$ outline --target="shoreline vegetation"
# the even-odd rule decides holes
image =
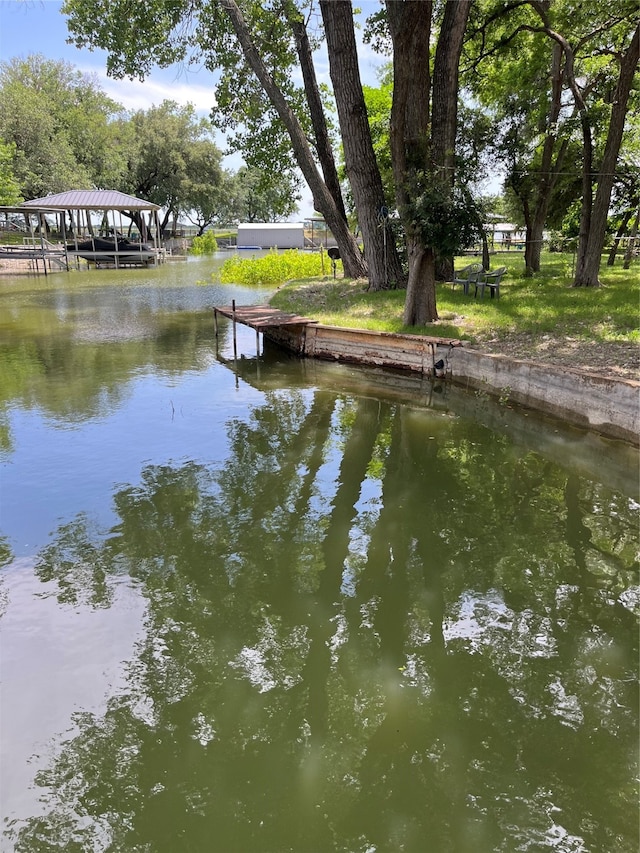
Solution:
[[[461,288],[442,281],[437,286],[439,321],[420,327],[405,327],[402,322],[405,290],[367,291],[367,281],[344,279],[341,264],[337,262],[335,279],[330,259],[321,253],[305,253],[294,250],[253,258],[231,255],[214,277],[247,285],[276,289],[268,304],[285,311],[309,316],[326,325],[398,333],[440,336],[463,340],[478,351],[534,361],[614,378],[640,381],[640,279],[637,262],[629,270],[605,265],[604,258],[600,273],[602,288],[572,288],[573,257],[570,253],[543,253],[541,274],[525,278],[522,253],[504,253],[492,256],[492,267],[507,266],[499,300],[464,295]],[[30,273],[27,262],[1,262],[0,274]],[[455,259],[457,271],[477,258],[468,256]]]
[[[473,290],[466,296],[461,287],[442,282],[437,285],[438,321],[421,327],[407,327],[401,324],[405,293],[401,290],[367,292],[367,282],[329,276],[291,280],[281,286],[268,302],[279,309],[312,317],[323,324],[396,333],[429,335],[465,340],[475,349],[483,352],[536,361],[619,379],[640,380],[640,288],[637,265],[628,270],[603,265],[601,271],[602,288],[575,288],[571,286],[573,257],[569,254],[547,253],[542,258],[542,272],[534,277],[525,277],[522,254],[493,256],[492,267],[507,265],[507,272],[501,283],[501,299],[474,298]],[[456,258],[455,269],[459,270],[475,258]]]

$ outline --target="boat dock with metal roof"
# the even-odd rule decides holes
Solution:
[[[16,207],[0,207],[0,213],[13,217],[24,216],[26,227],[22,246],[13,244],[0,246],[0,259],[29,260],[38,272],[41,261],[43,273],[47,274],[47,268],[67,269],[83,260],[90,266],[115,268],[137,266],[154,266],[166,259],[166,251],[163,247],[158,205],[117,191],[107,190],[73,190],[23,202]],[[47,239],[51,226],[51,218],[56,222],[55,229],[62,241],[56,244]],[[132,239],[130,235],[133,226],[138,235]],[[95,222],[95,214],[101,214],[101,222]]]

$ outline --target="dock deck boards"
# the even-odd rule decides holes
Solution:
[[[318,320],[284,312],[266,305],[255,305],[251,306],[231,306],[215,307],[214,312],[235,321],[259,331],[285,325],[302,325],[317,324]]]

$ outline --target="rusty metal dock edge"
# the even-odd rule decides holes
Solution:
[[[584,373],[578,370],[558,368],[538,362],[480,353],[467,345],[453,346],[437,343],[426,337],[311,324],[265,330],[264,336],[275,343],[301,356],[405,370],[433,376],[434,361],[444,359],[447,379],[455,384],[474,389],[553,416],[573,425],[595,431],[608,438],[619,439],[640,447],[640,382]]]

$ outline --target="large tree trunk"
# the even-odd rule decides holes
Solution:
[[[435,259],[433,250],[424,246],[415,238],[407,238],[407,250],[409,265],[409,273],[403,318],[403,323],[408,326],[421,326],[433,321],[434,315],[437,319],[436,293],[435,284]]]
[[[386,6],[393,47],[394,86],[391,119],[390,145],[398,205],[407,240],[409,268],[409,280],[403,321],[408,325],[437,321],[435,285],[435,246],[419,246],[419,235],[413,222],[412,210],[412,189],[421,183],[421,175],[438,184],[447,192],[452,191],[457,110],[458,64],[471,0],[446,0],[434,65],[433,98],[433,116],[430,115],[431,80],[429,70],[433,0],[421,2],[414,0],[387,0]]]
[[[353,10],[350,0],[319,0],[325,29],[331,77],[339,118],[346,170],[352,191],[369,271],[369,290],[379,290],[404,284],[402,269],[392,234],[383,230],[387,227],[386,218],[382,214],[385,204],[384,191],[373,147],[360,77],[353,19]]]
[[[525,266],[525,275],[530,276],[540,270],[541,252],[543,240],[543,235],[544,221],[540,222],[536,221],[526,230],[524,258]]]
[[[431,161],[428,136],[431,81],[429,66],[429,51],[433,5],[432,0],[399,2],[399,0],[387,0],[386,5],[390,31],[393,44],[393,95],[390,130],[390,145],[397,204],[406,237],[409,273],[404,312],[405,325],[424,324],[438,319],[435,294],[435,267],[431,251],[431,263],[426,263],[412,220],[410,204],[412,178],[415,173],[428,168]]]
[[[220,4],[227,14],[240,44],[247,63],[255,74],[288,132],[296,161],[312,193],[315,209],[322,213],[337,242],[346,276],[353,278],[366,278],[368,273],[367,266],[354,236],[350,231],[316,165],[308,142],[300,124],[281,91],[275,83],[252,41],[247,25],[235,0],[220,0]]]
[[[627,50],[621,59],[619,76],[614,96],[611,114],[602,162],[596,176],[597,184],[596,196],[591,210],[583,210],[586,221],[580,228],[580,238],[574,286],[596,286],[600,285],[599,272],[606,233],[607,220],[616,165],[624,129],[628,99],[640,56],[640,27],[636,27]]]

